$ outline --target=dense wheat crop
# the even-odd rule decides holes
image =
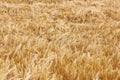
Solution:
[[[0,80],[120,80],[120,0],[0,0]]]

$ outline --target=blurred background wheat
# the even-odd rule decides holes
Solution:
[[[119,0],[0,0],[0,80],[120,80],[120,4]]]

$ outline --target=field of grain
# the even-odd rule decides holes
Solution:
[[[120,80],[120,0],[0,0],[0,80]]]

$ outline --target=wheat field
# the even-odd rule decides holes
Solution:
[[[0,80],[120,80],[120,0],[0,0]]]

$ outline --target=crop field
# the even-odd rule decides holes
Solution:
[[[0,80],[120,80],[120,0],[0,0]]]

